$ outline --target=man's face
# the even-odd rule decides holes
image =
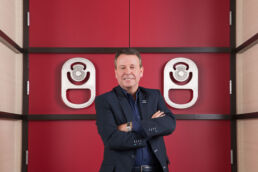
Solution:
[[[132,55],[122,54],[118,57],[117,62],[117,67],[115,70],[115,75],[117,79],[119,85],[124,89],[128,91],[136,91],[138,88],[139,83],[140,79],[143,75],[143,67],[140,67],[140,62],[137,56],[136,55]]]

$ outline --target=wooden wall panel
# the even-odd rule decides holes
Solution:
[[[238,172],[257,172],[258,166],[258,139],[257,135],[258,129],[258,119],[254,119],[250,120],[241,120],[237,122],[237,133],[238,133],[237,137],[238,157]]]
[[[14,52],[1,43],[0,44],[0,96],[0,111],[21,114],[22,110],[22,60],[22,56],[23,55],[14,53]]]
[[[258,51],[258,46],[257,44],[242,53],[237,54],[236,78],[237,96],[237,113],[242,114],[254,112],[258,112],[258,97],[257,99],[258,92],[257,90],[258,86],[257,69],[258,61],[257,57]],[[237,143],[238,165],[238,172],[256,172],[258,168],[258,139],[257,135],[258,129],[258,119],[248,119],[244,120],[237,120]],[[236,36],[237,46],[241,45],[244,42],[250,38],[257,33],[258,29],[258,24],[257,20],[258,14],[257,10],[258,6],[258,1],[254,0],[237,0],[237,17],[237,26],[236,30],[237,32]]]
[[[22,40],[23,28],[22,30],[23,24],[23,1],[21,0],[1,0],[0,4],[0,29],[4,32],[19,45],[22,46]]]
[[[256,44],[250,49],[244,52],[237,55],[237,76],[236,80],[237,90],[237,113],[239,114],[244,113],[257,112],[258,110],[258,81],[257,72],[258,60],[257,56],[258,52],[258,44]]]
[[[22,137],[22,123],[21,121],[11,120],[4,120],[0,119],[0,171],[3,172],[20,172],[21,170],[21,151],[22,145],[21,147]]]
[[[236,32],[237,30],[236,38],[237,46],[238,46],[247,40],[251,37],[258,32],[258,21],[257,23],[258,13],[257,11],[258,7],[258,1],[256,0],[236,0],[237,5],[235,6],[237,7],[236,10],[237,14],[236,19],[237,17],[236,26]]]

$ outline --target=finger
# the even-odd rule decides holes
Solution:
[[[155,112],[152,116],[152,118],[154,118],[161,112],[159,111]]]
[[[163,117],[164,116],[164,112],[158,112],[160,113],[156,113],[152,118],[156,118]]]
[[[157,118],[164,114],[164,112],[157,112],[159,113],[155,113],[152,118]]]
[[[160,113],[158,113],[153,116],[155,118],[156,118],[160,116]]]
[[[157,114],[160,115],[165,113],[161,111]]]

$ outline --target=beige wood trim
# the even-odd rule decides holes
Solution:
[[[0,4],[0,29],[4,32],[21,47],[22,47],[23,33],[23,1],[21,0],[1,0]]]
[[[258,129],[258,119],[254,119],[250,120],[238,120],[237,123],[237,143],[238,153],[237,151],[238,159],[238,172],[257,172],[258,166],[258,139],[257,135]]]
[[[237,46],[241,45],[243,43],[254,35],[258,32],[258,21],[257,23],[258,15],[258,1],[256,0],[237,0],[236,3],[236,42]]]
[[[23,61],[22,56],[23,55],[14,53],[14,52],[0,42],[0,82],[0,111],[18,114],[22,114],[22,76],[23,70],[22,72]]]
[[[249,113],[254,112],[258,112],[258,81],[257,73],[258,59],[257,57],[258,53],[258,44],[257,44],[253,46],[253,47],[242,53],[237,55],[236,66],[236,78],[237,108],[237,114]]]
[[[20,172],[21,170],[21,163],[22,139],[22,121],[10,120],[0,120],[0,171],[3,172]]]

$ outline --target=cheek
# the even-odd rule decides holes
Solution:
[[[140,70],[139,72],[137,72],[136,76],[138,77],[136,78],[140,78],[144,75],[143,74]]]
[[[119,75],[119,71],[117,70],[115,70],[115,76],[118,77]]]
[[[115,72],[115,75],[116,79],[120,79],[122,77],[122,73],[118,72]]]
[[[116,71],[115,74],[115,78],[118,79],[118,76]]]

